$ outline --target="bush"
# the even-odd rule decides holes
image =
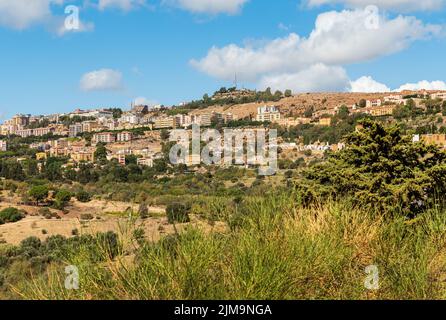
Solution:
[[[19,210],[15,208],[10,207],[0,211],[0,224],[11,223],[13,223],[19,221],[24,218],[24,213]]]
[[[141,203],[139,206],[138,213],[141,219],[147,219],[149,216],[149,212],[148,207],[146,203]]]
[[[33,199],[34,199],[37,205],[39,205],[39,202],[45,200],[48,196],[49,192],[49,188],[45,185],[36,185],[38,186],[33,186],[29,191],[28,195]]]
[[[56,196],[56,201],[60,203],[65,205],[66,204],[69,202],[70,202],[72,195],[70,191],[62,189],[62,190],[57,191]]]
[[[402,135],[400,128],[394,126],[386,127],[379,123],[364,119],[362,123],[362,129],[347,136],[345,140],[347,147],[337,153],[330,155],[327,161],[316,165],[303,171],[303,178],[296,182],[296,186],[305,202],[311,202],[318,199],[329,198],[351,198],[355,204],[374,209],[378,212],[389,212],[400,213],[409,217],[414,217],[427,208],[434,206],[437,201],[434,195],[446,193],[446,154],[434,145],[426,145],[422,143],[413,143],[410,137]]]
[[[187,205],[180,203],[172,203],[167,206],[166,210],[168,221],[171,225],[172,224],[176,222],[181,223],[185,223],[190,222],[189,214],[190,210],[190,209]]]
[[[88,214],[81,214],[80,217],[81,220],[93,220],[94,218],[92,214],[86,213]]]
[[[81,202],[86,203],[91,201],[91,195],[87,192],[82,190],[76,194],[76,199]]]

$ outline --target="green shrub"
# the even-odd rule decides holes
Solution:
[[[180,203],[172,203],[167,206],[166,210],[168,221],[171,224],[178,222],[179,223],[185,223],[190,222],[189,213],[191,208],[184,204]]]
[[[48,196],[49,192],[49,188],[45,185],[35,185],[37,186],[33,186],[29,191],[28,194],[31,198],[35,200],[36,204],[39,205],[39,202],[44,201]]]
[[[9,207],[11,208],[2,209],[4,210],[0,211],[0,224],[11,223],[13,223],[19,221],[24,218],[24,213],[19,210],[15,208]]]
[[[89,193],[85,191],[79,191],[76,195],[76,199],[81,202],[86,203],[91,201],[91,197],[90,193]]]
[[[92,214],[87,213],[85,214],[81,214],[80,217],[81,220],[93,220],[94,218]]]

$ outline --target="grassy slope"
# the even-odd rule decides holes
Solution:
[[[80,273],[80,289],[72,291],[64,290],[64,266],[54,265],[45,277],[38,277],[15,288],[23,298],[40,299],[330,299],[411,299],[446,298],[443,282],[446,253],[446,214],[434,210],[424,214],[415,221],[373,215],[344,203],[328,203],[312,209],[302,209],[293,195],[282,194],[267,197],[263,199],[254,198],[246,200],[238,209],[230,209],[228,219],[232,227],[230,232],[206,234],[192,228],[178,237],[170,237],[156,244],[147,244],[134,255],[125,252],[112,261],[99,264],[91,261],[83,249],[69,254],[66,263],[78,266]],[[373,291],[365,289],[364,284],[366,278],[365,267],[373,264],[379,267],[379,290]]]

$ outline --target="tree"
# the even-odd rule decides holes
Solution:
[[[99,143],[96,148],[94,155],[96,162],[101,162],[106,160],[107,154],[107,150],[104,144],[103,143]]]
[[[170,137],[169,131],[165,129],[163,129],[162,131],[161,129],[160,137],[162,141],[168,141],[168,140]]]
[[[367,104],[366,100],[364,99],[362,99],[359,101],[359,105],[358,103],[359,108],[365,108]]]
[[[83,190],[80,190],[76,195],[76,199],[81,202],[86,203],[91,201],[91,195],[87,192]]]
[[[49,188],[45,185],[36,185],[38,186],[34,186],[29,190],[28,194],[31,198],[35,200],[37,207],[39,204],[39,203],[47,198],[49,193]]]
[[[68,190],[62,189],[56,193],[55,200],[55,206],[56,208],[61,210],[65,208],[65,207],[71,199],[72,198],[72,194]]]
[[[291,97],[292,95],[292,90],[288,89],[284,91],[286,92],[284,93],[285,97]]]
[[[441,151],[434,145],[426,145],[422,143],[413,143],[411,137],[403,135],[397,126],[386,127],[379,123],[368,120],[362,120],[362,130],[352,133],[345,137],[346,148],[337,153],[331,154],[326,162],[318,164],[304,171],[302,181],[295,185],[301,191],[303,202],[311,202],[320,197],[349,198],[356,204],[374,209],[378,212],[399,212],[412,217],[436,203],[435,195],[446,193],[446,153]]]
[[[338,113],[339,118],[343,119],[344,120],[348,118],[346,117],[348,117],[350,113],[348,107],[346,105],[342,105],[339,110]]]
[[[15,208],[9,207],[0,211],[0,225],[7,223],[13,223],[18,221],[24,218],[24,214],[19,210]]]
[[[311,107],[309,107],[305,110],[304,115],[307,118],[311,118],[313,116],[314,108],[312,105]]]

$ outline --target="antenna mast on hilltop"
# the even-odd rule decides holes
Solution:
[[[236,89],[238,87],[237,78],[237,72],[235,72],[234,85]]]

